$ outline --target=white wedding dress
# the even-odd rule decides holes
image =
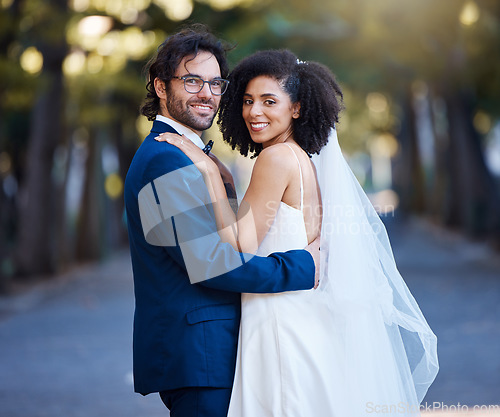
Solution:
[[[437,373],[438,368],[435,337],[397,270],[384,226],[343,158],[334,128],[327,144],[313,160],[316,166],[321,193],[323,209],[321,244],[320,286],[315,290],[289,292],[274,294],[242,294],[242,311],[235,375],[228,417],[365,417],[381,413],[385,416],[419,416],[419,405]],[[272,226],[259,247],[257,255],[266,256],[271,253],[303,248],[308,245],[303,213],[303,183],[299,160],[294,152],[299,167],[301,186],[300,211],[281,202]]]
[[[329,319],[328,305],[321,301],[321,294],[313,290],[269,294],[242,294],[242,311],[235,378],[228,417],[302,417],[307,416],[322,417],[349,416],[341,411],[342,398],[337,398],[331,388],[341,384],[341,376],[334,363],[326,363],[331,356],[332,345],[335,341],[332,332],[334,325]],[[304,248],[308,244],[303,214],[303,194],[302,173],[300,170],[301,188],[301,210],[281,202],[272,226],[258,248],[257,255],[266,256],[272,253]]]

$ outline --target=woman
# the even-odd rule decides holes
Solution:
[[[361,416],[381,412],[385,415],[418,415],[418,406],[437,371],[436,340],[396,268],[384,227],[343,159],[334,130],[341,107],[342,92],[331,72],[321,64],[300,62],[290,51],[265,51],[256,53],[240,62],[231,74],[229,88],[221,103],[220,124],[224,139],[246,157],[250,152],[257,156],[249,187],[235,219],[226,197],[220,175],[211,159],[195,146],[175,135],[167,135],[163,138],[182,149],[197,165],[205,178],[210,191],[221,236],[241,251],[265,256],[272,252],[303,248],[321,232],[321,283],[317,290],[276,294],[243,294],[241,323],[236,372],[228,417],[277,416]],[[312,163],[310,156],[319,152]]]

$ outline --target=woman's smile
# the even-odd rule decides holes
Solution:
[[[249,123],[252,131],[257,132],[264,130],[268,125],[269,127],[269,123],[266,123],[260,122],[258,123]]]
[[[258,76],[250,81],[245,90],[242,114],[250,134],[252,140],[256,143],[261,143],[264,148],[275,143],[282,142],[289,138],[292,131],[292,122],[297,113],[300,106],[298,103],[292,103],[288,94],[283,89],[277,80],[268,76]]]

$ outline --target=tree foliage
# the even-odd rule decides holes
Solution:
[[[4,0],[0,1],[0,258],[0,276],[9,278],[18,273],[34,274],[52,272],[77,259],[99,258],[125,241],[120,181],[124,179],[131,158],[148,126],[137,111],[145,92],[142,67],[164,38],[188,22],[202,22],[234,47],[229,56],[231,64],[260,49],[290,48],[303,60],[316,60],[331,67],[344,88],[346,109],[339,124],[340,139],[365,185],[376,191],[383,185],[373,165],[387,160],[392,171],[392,185],[397,188],[403,209],[431,216],[439,223],[452,225],[474,235],[499,236],[498,178],[494,178],[484,162],[484,150],[500,115],[500,6],[497,0],[466,0],[442,2],[427,0],[338,0],[329,3],[322,0],[73,0]]]

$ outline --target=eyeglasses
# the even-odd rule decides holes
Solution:
[[[187,92],[192,94],[196,94],[200,92],[204,87],[205,83],[208,83],[210,90],[213,95],[221,95],[225,93],[227,89],[229,82],[228,80],[220,78],[216,78],[210,81],[204,81],[201,77],[195,76],[175,76],[171,78],[179,79],[184,81],[184,87]]]

